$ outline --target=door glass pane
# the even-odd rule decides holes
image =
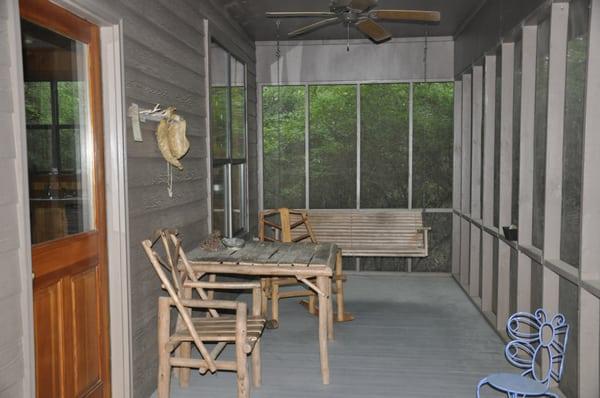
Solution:
[[[245,66],[234,58],[230,56],[231,64],[231,149],[232,159],[245,159],[245,154],[246,119],[246,99],[245,76]]]
[[[309,127],[310,191],[310,208],[356,208],[356,150],[357,128],[356,114],[357,110],[356,97],[356,85],[322,85],[309,87],[310,116]]]
[[[408,164],[409,88],[409,84],[366,84],[361,86],[361,195],[360,204],[361,208],[406,208],[408,204]]]
[[[413,193],[412,208],[452,208],[453,146],[454,83],[419,83],[414,85],[413,94]]]
[[[22,20],[23,52],[29,171],[29,185],[32,243],[38,243],[93,229],[93,208],[91,186],[91,128],[88,111],[89,107],[87,67],[87,46],[81,43]]]
[[[228,121],[229,109],[229,78],[228,74],[229,62],[229,56],[227,52],[217,44],[213,42],[212,44],[210,58],[211,67],[210,71],[211,79],[210,99],[211,117],[211,137],[212,153],[213,159],[226,159],[228,156],[228,147],[227,136],[229,125]]]
[[[244,218],[245,216],[243,211],[244,207],[243,205],[245,201],[244,194],[244,164],[235,164],[231,166],[231,184],[232,190],[231,194],[232,206],[231,204],[232,212],[232,229],[233,235],[243,232],[244,226]]]
[[[262,94],[263,114],[263,155],[264,205],[266,209],[283,207],[294,208],[305,208],[305,86],[265,86]]]
[[[533,180],[532,244],[538,249],[543,250],[544,244],[545,205],[546,165],[547,114],[548,102],[549,58],[550,36],[550,19],[546,18],[538,27],[537,38],[536,71],[535,106],[534,121],[534,142],[533,155],[534,155]]]
[[[562,196],[561,238],[560,253],[560,259],[578,268],[580,261],[581,211],[583,134],[584,130],[584,115],[586,90],[587,56],[589,29],[589,0],[574,0],[569,7],[569,14],[565,96],[563,151]]]
[[[226,219],[225,214],[226,197],[225,170],[226,165],[212,168],[212,228],[213,232],[220,232],[225,235],[227,230],[225,226]]]

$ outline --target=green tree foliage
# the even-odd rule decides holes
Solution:
[[[367,84],[361,86],[361,208],[406,208],[408,204],[409,152],[409,84]]]
[[[310,150],[309,154],[310,168],[310,208],[356,208],[356,136],[357,132],[356,119],[357,106],[356,101],[356,85],[320,85],[309,87],[310,110],[309,115],[309,137]]]
[[[453,115],[454,93],[453,83],[420,83],[414,85],[413,103],[413,208],[452,208],[453,148]]]
[[[266,208],[288,207],[295,208],[305,208],[305,160],[304,156],[305,150],[305,90],[304,86],[268,86],[263,88],[263,155],[264,203]]]

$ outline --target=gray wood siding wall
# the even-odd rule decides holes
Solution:
[[[22,395],[23,377],[23,338],[21,304],[21,271],[24,266],[19,252],[23,244],[19,238],[21,228],[18,215],[22,208],[17,191],[17,155],[15,133],[13,126],[13,93],[11,89],[11,70],[16,67],[12,62],[8,20],[9,2],[5,0],[0,0],[0,186],[0,255],[0,319],[3,323],[0,327],[0,397],[18,397]]]
[[[227,39],[221,41],[226,47],[235,46],[235,53],[248,64],[249,118],[250,199],[251,219],[255,219],[257,206],[255,185],[256,165],[256,118],[254,45],[237,26],[231,24],[215,2],[184,0],[103,0],[119,15],[123,16],[125,97],[127,106],[134,102],[143,107],[151,107],[158,103],[164,106],[174,105],[187,122],[187,134],[192,148],[183,160],[184,171],[173,170],[173,197],[169,198],[167,191],[167,167],[156,145],[155,134],[156,123],[142,123],[143,142],[134,142],[128,119],[127,132],[127,161],[130,249],[132,352],[133,397],[149,397],[156,388],[156,297],[161,294],[160,284],[141,248],[140,241],[149,236],[154,229],[161,227],[173,227],[179,230],[187,247],[193,246],[206,237],[209,230],[207,192],[206,180],[211,172],[207,170],[206,87],[205,52],[203,19],[208,18],[210,26]]]

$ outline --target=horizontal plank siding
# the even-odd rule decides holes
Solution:
[[[24,367],[23,333],[21,303],[22,288],[21,282],[24,265],[19,250],[22,250],[23,244],[20,240],[21,228],[18,215],[21,210],[17,188],[17,180],[21,178],[16,166],[17,152],[15,131],[13,123],[14,114],[13,91],[16,60],[12,55],[16,53],[15,43],[9,43],[9,30],[13,25],[8,23],[9,7],[15,6],[9,1],[0,1],[0,187],[0,273],[0,319],[2,323],[0,330],[0,397],[19,397],[23,395]]]

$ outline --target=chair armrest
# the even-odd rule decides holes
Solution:
[[[219,309],[225,309],[236,310],[241,302],[236,301],[224,300],[209,300],[187,299],[181,299],[181,304],[186,307],[193,308]],[[174,301],[171,301],[171,305],[175,305]]]
[[[184,287],[191,288],[215,289],[222,290],[247,290],[261,287],[260,282],[220,282],[198,281],[197,282],[191,281],[184,282]]]

